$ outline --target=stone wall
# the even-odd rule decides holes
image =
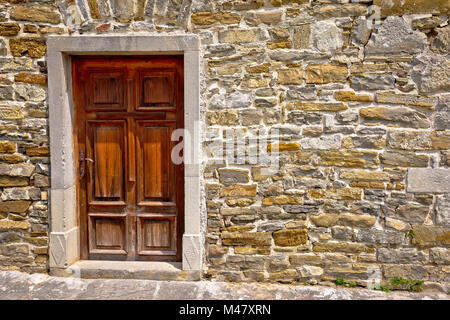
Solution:
[[[235,281],[317,282],[343,278],[364,286],[373,281],[401,277],[436,282],[450,282],[450,198],[449,194],[450,134],[450,49],[449,2],[421,0],[392,1],[374,0],[103,0],[0,0],[0,189],[0,269],[15,269],[32,272],[47,271],[49,159],[46,94],[46,36],[50,34],[159,33],[193,33],[200,36],[202,43],[202,115],[205,123],[203,173],[207,209],[205,278]],[[219,161],[220,146],[244,136],[246,155],[257,143],[252,134],[266,134],[278,129],[279,169],[264,172],[264,159],[254,165],[249,156],[239,165],[235,160],[243,155],[227,157],[225,163]]]

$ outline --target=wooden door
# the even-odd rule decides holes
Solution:
[[[171,134],[176,129],[184,127],[183,82],[183,56],[110,57],[73,57],[73,93],[75,109],[75,150],[78,161],[78,187],[79,222],[81,229],[81,259],[181,261],[181,238],[184,227],[184,165],[175,165],[171,159],[171,152],[174,146],[180,142],[171,140]]]

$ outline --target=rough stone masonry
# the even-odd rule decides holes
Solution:
[[[397,277],[444,283],[450,282],[450,198],[449,191],[450,139],[450,27],[448,23],[450,4],[447,0],[136,0],[0,0],[0,269],[44,273],[48,271],[49,204],[47,197],[49,185],[49,141],[47,117],[46,38],[50,34],[196,34],[202,39],[201,108],[204,124],[202,173],[204,194],[205,242],[204,279],[235,281],[307,282],[314,283],[342,278],[364,286],[374,281],[385,281]],[[280,167],[269,174],[263,171],[265,162],[236,164],[232,157],[220,162],[214,146],[226,144],[237,135],[245,137],[247,153],[256,143],[249,132],[268,133],[277,128]]]

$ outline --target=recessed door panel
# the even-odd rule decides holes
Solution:
[[[176,238],[174,234],[176,231],[175,220],[176,222],[175,216],[139,216],[138,221],[138,255],[157,255],[162,256],[175,254],[176,246]]]
[[[175,108],[175,93],[176,83],[175,70],[159,70],[155,69],[153,70],[139,70],[138,98],[139,96],[137,110],[152,110],[164,108],[167,109]]]
[[[126,144],[125,139],[126,125],[125,121],[88,121],[88,137],[90,140],[90,147],[85,160],[87,166],[91,167],[90,174],[91,179],[88,183],[90,191],[89,203],[101,201],[118,201],[122,203],[125,201],[125,179],[126,169],[125,165],[126,151]]]
[[[167,124],[144,121],[140,121],[137,126],[138,140],[137,146],[138,192],[137,196],[139,205],[146,205],[142,202],[163,201],[174,201],[174,166],[171,160],[171,134],[174,124]]]
[[[104,214],[100,215],[96,214],[89,214],[89,225],[90,243],[89,250],[91,254],[126,255],[127,253],[127,235],[126,220],[124,215],[112,215]]]
[[[125,94],[124,89],[124,74],[123,70],[111,69],[102,70],[94,69],[89,69],[87,72],[86,90],[87,96],[87,110],[103,110],[107,109],[112,110],[125,110],[126,108],[124,101]]]

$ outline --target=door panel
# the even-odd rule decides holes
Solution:
[[[169,123],[157,123],[146,121],[138,121],[137,142],[137,166],[138,186],[137,193],[138,205],[147,205],[154,201],[168,202],[175,203],[174,196],[175,192],[174,188],[175,184],[170,182],[174,181],[174,166],[171,161],[170,155],[172,143],[171,142],[171,135],[174,125]]]
[[[124,97],[124,74],[123,70],[110,69],[108,70],[89,69],[87,72],[87,76],[88,80],[86,84],[87,102],[88,100],[87,109],[90,110],[104,109],[119,110],[125,110]]]
[[[115,255],[127,255],[127,232],[125,215],[89,214],[90,253],[96,255],[102,254]]]
[[[103,201],[119,201],[123,204],[126,200],[124,183],[125,179],[125,162],[126,143],[125,139],[126,125],[126,121],[88,121],[88,136],[89,140],[87,156],[89,165],[92,169],[90,172],[91,178],[88,182],[89,196],[89,203]],[[89,159],[92,159],[92,163]]]
[[[162,257],[165,255],[175,255],[176,238],[174,234],[176,231],[176,216],[141,216],[138,217],[138,255],[157,255]]]
[[[153,110],[163,108],[174,108],[176,83],[175,70],[168,70],[149,69],[145,70],[138,70],[139,74],[139,83],[137,87],[139,100],[138,103],[137,110]]]
[[[76,151],[79,156],[78,172],[79,176],[77,196],[79,200],[81,239],[81,259],[181,261],[181,241],[184,228],[184,165],[174,165],[171,160],[171,151],[175,144],[171,139],[172,131],[184,127],[183,56],[109,57],[90,57],[73,57],[73,85],[76,126]]]

